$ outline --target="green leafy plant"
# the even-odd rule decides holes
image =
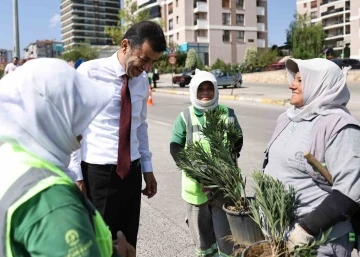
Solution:
[[[240,129],[232,122],[225,122],[226,112],[219,109],[206,112],[206,120],[205,124],[201,130],[202,135],[209,143],[209,148],[204,147],[201,140],[197,142],[188,145],[179,155],[180,160],[178,164],[181,169],[186,172],[189,176],[198,181],[205,187],[215,188],[221,191],[224,198],[228,200],[233,204],[234,210],[241,211],[247,210],[248,202],[247,204],[245,190],[246,180],[242,175],[240,170],[237,166],[237,160],[235,152],[235,147],[237,142],[242,139],[242,134]]]
[[[295,211],[300,202],[296,197],[296,192],[293,186],[289,186],[287,187],[281,182],[268,175],[266,175],[259,171],[255,171],[253,175],[255,183],[255,200],[250,202],[250,208],[253,220],[261,227],[265,237],[269,242],[272,252],[272,256],[289,256],[289,253],[286,247],[286,240],[285,235],[290,231],[288,231],[291,224],[296,217],[296,213]],[[293,254],[298,257],[312,256],[316,255],[316,249],[329,241],[327,239],[331,231],[328,231],[317,239],[305,245],[296,248]]]

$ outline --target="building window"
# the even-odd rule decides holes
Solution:
[[[311,4],[311,8],[317,8],[317,1],[312,1]]]
[[[179,16],[176,16],[176,24],[178,24],[179,20]]]
[[[175,34],[178,35],[176,37],[178,41],[179,39],[179,33]]]
[[[173,12],[173,3],[169,3],[171,4],[168,4],[168,14],[172,14]]]
[[[230,40],[230,31],[226,30],[224,30],[223,33],[223,42],[229,42]]]
[[[236,7],[239,8],[244,8],[244,0],[236,0]]]
[[[317,12],[311,12],[311,19],[313,19],[317,18]]]
[[[230,25],[230,14],[228,13],[223,13],[222,16],[222,25]]]
[[[244,41],[244,33],[245,35],[244,31],[237,31],[237,40],[240,41]]]
[[[253,43],[254,41],[254,39],[248,39],[248,43],[249,42]]]
[[[230,8],[230,0],[222,0],[222,8]],[[70,15],[69,16],[70,18]]]
[[[173,19],[170,19],[169,22],[169,30],[172,30],[173,28]]]
[[[236,14],[236,25],[239,26],[244,26],[244,15],[242,14]]]
[[[170,35],[169,38],[169,43],[173,43],[173,35]]]
[[[304,3],[303,6],[303,8],[306,8],[307,7],[307,3]]]
[[[176,7],[178,7],[178,0],[176,0]]]

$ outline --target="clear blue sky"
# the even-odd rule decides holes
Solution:
[[[21,53],[23,53],[22,49],[32,42],[43,39],[50,39],[61,40],[60,29],[60,0],[19,0],[20,45],[21,49]],[[285,41],[285,31],[293,17],[296,6],[296,0],[268,0],[268,13],[269,47],[273,44],[282,45]],[[0,48],[13,49],[12,11],[12,0],[0,0],[1,11],[0,18]]]

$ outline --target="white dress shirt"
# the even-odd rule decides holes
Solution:
[[[8,63],[6,66],[4,71],[7,73],[9,73],[15,71],[18,66],[13,63]]]
[[[123,82],[122,76],[126,73],[118,61],[117,52],[110,57],[88,61],[80,65],[77,71],[100,83],[107,83],[103,86],[114,86],[116,90],[113,98],[106,108],[96,117],[82,135],[81,148],[81,159],[86,162],[92,164],[117,164],[118,153],[119,128],[121,108],[121,90]],[[149,88],[147,75],[144,71],[139,77],[129,79],[129,86],[131,98],[132,108],[130,143],[130,149],[131,161],[141,159],[142,172],[152,172],[151,152],[149,151],[148,134],[148,126],[146,122],[147,114],[147,103],[149,95]],[[73,152],[69,169],[77,174],[76,180],[82,180],[82,175],[79,168],[80,164],[80,159],[78,153]]]

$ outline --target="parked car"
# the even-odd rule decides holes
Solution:
[[[329,59],[332,61],[337,64],[340,68],[345,67],[351,66],[353,70],[354,69],[360,69],[360,61],[356,59],[345,58],[343,59],[337,58],[339,59]]]
[[[242,82],[242,77],[241,73],[238,73],[234,74],[230,72],[226,72],[218,70],[215,70],[211,71],[215,76],[217,80],[218,86],[218,87],[223,86],[221,87],[226,88],[229,86],[234,87],[234,88],[241,87],[243,80]]]
[[[173,84],[179,84],[180,87],[184,87],[190,83],[192,77],[195,73],[195,71],[187,71],[180,75],[174,76],[172,80],[173,80]]]

